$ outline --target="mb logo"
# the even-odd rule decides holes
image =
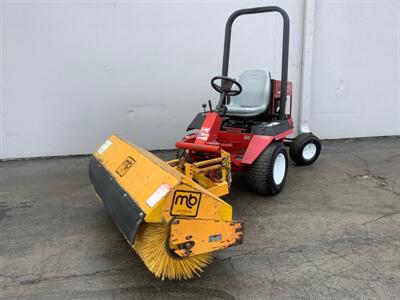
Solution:
[[[193,217],[197,216],[198,211],[201,197],[201,193],[196,191],[188,191],[179,190],[175,191],[171,211],[171,216],[186,216]]]

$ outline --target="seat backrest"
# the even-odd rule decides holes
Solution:
[[[271,96],[271,75],[266,69],[252,69],[244,71],[240,75],[238,81],[242,86],[242,92],[238,95],[230,98],[230,103],[227,107],[227,115],[234,116],[241,116],[246,117],[255,116],[265,112],[269,104]]]

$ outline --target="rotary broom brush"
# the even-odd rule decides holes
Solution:
[[[162,279],[177,280],[184,280],[193,278],[194,275],[200,276],[200,274],[207,265],[212,262],[212,253],[199,254],[199,255],[183,258],[179,257],[168,249],[168,240],[169,234],[167,225],[158,223],[152,224],[147,223],[141,226],[137,234],[134,246],[133,247],[148,269],[157,277]]]

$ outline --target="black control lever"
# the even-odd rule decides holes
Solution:
[[[221,113],[222,118],[223,116],[224,118],[226,114],[228,109],[227,106],[223,105]]]
[[[204,103],[203,102],[202,107],[204,111],[205,114],[206,112],[206,104]]]

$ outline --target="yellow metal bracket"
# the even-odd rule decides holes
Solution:
[[[181,257],[187,257],[219,250],[242,243],[243,233],[243,222],[235,221],[222,221],[198,219],[174,219],[170,226],[170,233],[169,246],[175,253]]]
[[[221,156],[216,158],[201,161],[192,163],[185,161],[183,157],[181,159],[177,159],[166,162],[174,167],[183,174],[196,182],[200,185],[219,197],[225,195],[229,193],[229,189],[231,182],[231,168],[230,155],[228,152],[221,150]],[[219,176],[219,180],[216,180],[209,175],[213,172],[218,172]]]

